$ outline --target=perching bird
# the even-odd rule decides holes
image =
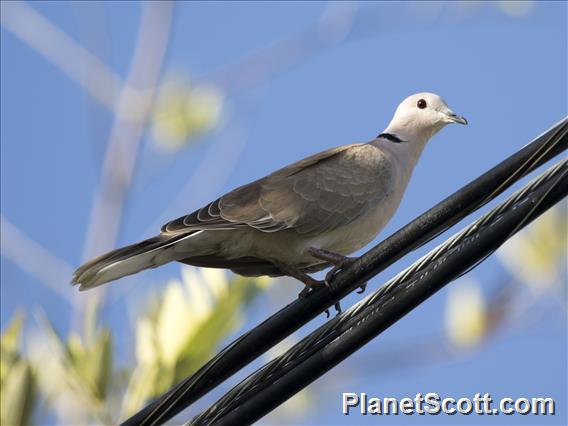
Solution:
[[[165,224],[158,236],[107,253],[84,264],[75,271],[72,282],[80,285],[80,290],[89,289],[119,278],[174,261],[202,267],[226,268],[244,276],[293,276],[307,285],[301,295],[306,295],[311,287],[322,284],[308,275],[332,265],[339,268],[344,266],[348,255],[368,244],[383,228],[398,208],[414,168],[428,140],[448,123],[467,124],[467,120],[455,114],[439,96],[431,93],[419,93],[406,98],[398,107],[390,123],[384,131],[369,143],[346,145],[326,150],[285,167],[261,179],[235,189],[196,211]]]

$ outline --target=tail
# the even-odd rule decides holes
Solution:
[[[134,274],[143,270],[156,267],[174,260],[171,251],[165,249],[191,234],[178,234],[174,236],[161,234],[155,237],[142,241],[138,243],[114,250],[85,263],[76,270],[71,281],[72,285],[79,285],[79,290],[82,291],[92,288],[128,275]]]

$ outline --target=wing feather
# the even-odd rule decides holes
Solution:
[[[192,230],[217,229],[235,229],[250,226],[263,232],[275,232],[290,228],[300,234],[315,235],[330,231],[348,223],[365,214],[387,196],[393,186],[394,168],[390,159],[376,146],[369,144],[355,144],[331,149],[312,156],[279,170],[264,178],[238,188],[198,210],[168,223],[162,227],[162,232],[186,232]]]

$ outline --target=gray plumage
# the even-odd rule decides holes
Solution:
[[[379,233],[398,207],[415,165],[427,140],[448,122],[466,123],[464,119],[453,114],[442,99],[433,94],[423,93],[409,97],[400,105],[385,132],[399,140],[395,142],[389,138],[379,137],[366,144],[352,144],[326,150],[285,167],[261,179],[235,189],[191,214],[183,216],[164,225],[159,236],[110,252],[83,265],[74,273],[73,282],[79,284],[81,289],[91,288],[112,280],[175,260],[197,266],[227,268],[246,276],[270,275],[275,276],[287,274],[280,265],[285,265],[303,273],[321,270],[330,264],[309,253],[309,248],[319,248],[342,255],[347,255],[363,247]],[[428,105],[423,109],[416,103],[421,100]]]
[[[328,232],[348,223],[365,214],[391,192],[394,175],[393,163],[373,143],[348,145],[327,150],[288,166],[262,179],[236,189],[193,213],[163,225],[162,232],[181,232],[191,230],[218,229],[232,230],[247,227],[270,233],[291,229],[301,235],[311,236]],[[357,174],[353,173],[353,168],[357,168]]]

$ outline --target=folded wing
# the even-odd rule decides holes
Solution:
[[[307,158],[284,168],[266,177],[236,189],[198,210],[168,223],[162,227],[162,232],[186,232],[194,230],[232,229],[251,227],[264,232],[274,232],[286,229],[292,229],[299,234],[310,236],[331,231],[356,219],[365,214],[385,197],[393,187],[394,167],[390,160],[375,146],[368,144],[355,144],[330,149]]]

